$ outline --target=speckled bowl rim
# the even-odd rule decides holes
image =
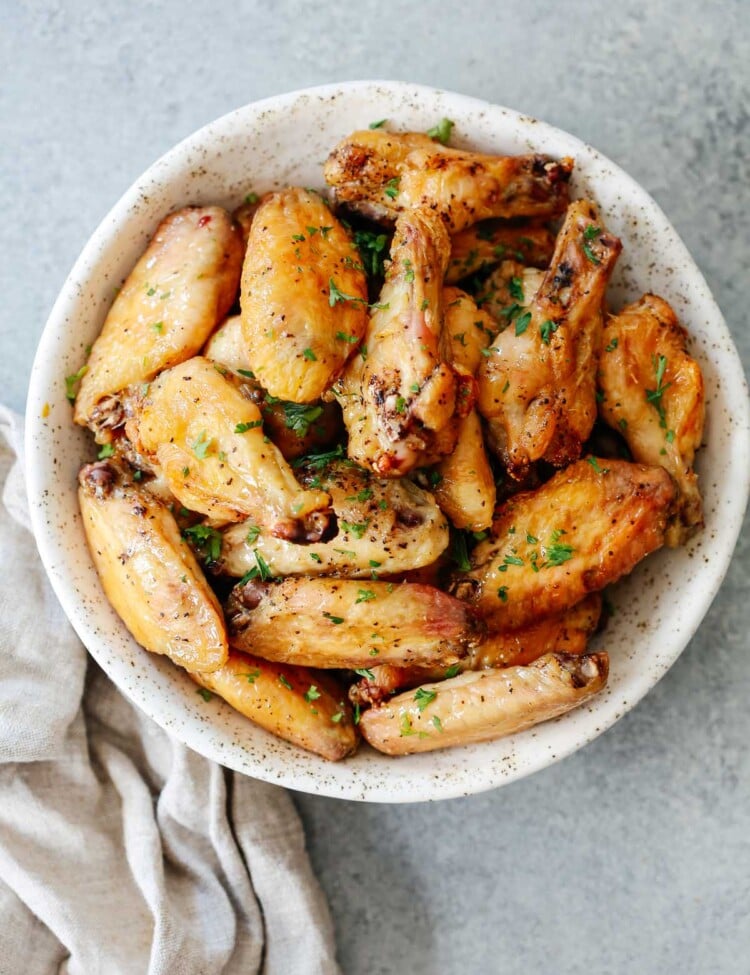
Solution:
[[[401,802],[432,800],[480,792],[528,775],[562,759],[605,731],[648,692],[677,658],[703,619],[726,573],[742,523],[750,479],[750,412],[743,369],[727,328],[703,278],[681,240],[651,197],[616,165],[568,133],[510,110],[462,95],[402,82],[359,81],[321,86],[276,96],[242,107],[205,126],[170,150],[137,180],[103,220],[82,251],[53,308],[38,347],[28,395],[25,454],[31,519],[41,558],[60,603],[84,644],[121,690],[160,726],[205,756],[245,774],[306,792],[364,801]],[[519,147],[575,155],[582,185],[603,171],[613,184],[598,183],[598,193],[617,186],[619,200],[637,201],[643,219],[676,270],[686,297],[683,316],[701,315],[699,359],[720,390],[708,408],[711,443],[717,445],[712,465],[711,512],[704,535],[680,553],[658,553],[652,558],[653,570],[638,569],[618,590],[617,604],[629,612],[643,600],[668,609],[666,619],[624,617],[623,632],[637,632],[650,657],[632,672],[626,661],[643,655],[642,646],[620,649],[625,665],[619,676],[615,665],[608,689],[588,707],[512,738],[469,748],[391,760],[366,749],[348,762],[333,765],[269,737],[218,701],[210,712],[197,712],[193,685],[166,660],[142,653],[107,604],[88,554],[77,515],[72,514],[73,479],[60,483],[57,451],[74,441],[62,381],[82,348],[69,327],[87,287],[97,285],[96,265],[147,201],[150,189],[178,176],[190,160],[207,157],[206,146],[263,128],[263,120],[302,110],[323,115],[336,102],[337,113],[357,110],[360,127],[384,115],[409,125],[408,115],[454,118],[459,142],[468,119],[470,143],[514,140]],[[667,556],[699,565],[676,573],[682,588],[676,603],[662,594],[664,574],[671,572]],[[636,283],[644,291],[650,286],[645,273]],[[680,290],[666,296],[679,304]],[[42,418],[44,404],[50,404],[50,416]],[[133,679],[133,670],[140,670],[144,680]]]

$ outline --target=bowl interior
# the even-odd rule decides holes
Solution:
[[[89,241],[54,306],[34,362],[27,412],[27,472],[32,519],[42,559],[60,601],[85,645],[118,686],[159,724],[199,752],[241,772],[304,791],[370,801],[418,801],[471,793],[497,786],[548,765],[596,737],[635,704],[674,662],[707,611],[728,566],[748,496],[748,404],[742,369],[726,327],[702,277],[673,228],[647,193],[611,162],[570,135],[512,111],[463,96],[400,83],[351,83],[284,95],[244,107],[203,128],[160,159],[119,201]],[[497,153],[543,152],[576,157],[573,195],[590,194],[599,203],[607,226],[624,240],[624,249],[609,293],[613,308],[652,289],[671,302],[691,334],[693,351],[704,371],[708,396],[705,442],[697,463],[706,507],[706,529],[686,549],[660,552],[646,560],[613,593],[616,615],[596,643],[612,655],[609,686],[596,700],[558,720],[490,744],[393,760],[364,747],[355,757],[336,766],[271,737],[215,698],[205,703],[188,677],[165,659],[147,654],[135,644],[103,595],[85,543],[76,497],[76,475],[81,463],[94,457],[89,435],[73,426],[63,378],[83,364],[86,346],[95,339],[115,293],[162,218],[171,209],[188,204],[220,203],[232,209],[252,190],[260,192],[290,184],[322,186],[322,164],[334,143],[348,132],[384,117],[394,129],[426,130],[444,115],[455,121],[454,143]]]

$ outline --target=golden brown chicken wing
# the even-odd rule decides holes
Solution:
[[[121,288],[107,316],[101,333],[94,344],[77,394],[74,418],[77,423],[97,428],[117,406],[115,395],[129,386],[150,381],[160,370],[181,362],[196,354],[216,326],[226,315],[237,295],[243,253],[240,232],[227,212],[219,207],[188,207],[171,214],[161,222],[154,237]]]
[[[451,237],[451,254],[446,276],[446,283],[455,283],[477,272],[493,266],[505,260],[516,260],[522,265],[545,269],[549,265],[554,250],[555,236],[545,225],[501,220],[488,220],[470,226]]]
[[[142,454],[156,462],[174,495],[190,510],[203,513],[218,521],[239,521],[249,517],[280,537],[302,542],[319,540],[328,531],[330,498],[325,491],[303,489],[278,449],[264,436],[262,416],[257,406],[249,400],[205,358],[197,357],[162,373],[145,394],[139,414],[127,424],[127,433]]]
[[[478,408],[489,423],[490,438],[512,477],[522,481],[533,461],[543,459],[560,468],[578,457],[596,417],[595,378],[600,346],[602,307],[606,286],[621,248],[620,240],[605,232],[595,206],[585,199],[571,203],[557,241],[552,264],[527,311],[520,302],[507,313],[510,324],[496,339],[479,373]]]
[[[568,183],[573,164],[572,160],[556,161],[541,155],[499,157],[446,147],[419,133],[392,133],[378,129],[354,132],[335,147],[323,168],[326,181],[334,188],[337,201],[377,220],[392,220],[409,209],[426,209],[439,213],[450,231],[455,233],[478,221],[493,217],[552,217],[564,211],[568,198]]]
[[[223,534],[221,570],[230,575],[241,577],[258,565],[257,552],[274,576],[303,575],[340,575],[352,578],[376,578],[381,575],[392,575],[432,564],[449,545],[448,525],[432,496],[407,478],[378,479],[349,461],[335,461],[322,465],[314,459],[308,466],[296,469],[302,485],[323,489],[330,495],[337,522],[337,534],[327,541],[301,546],[278,538],[248,522],[230,527]]]
[[[221,608],[166,505],[133,481],[124,469],[110,462],[101,462],[84,466],[79,475],[79,500],[88,544],[104,590],[110,603],[138,642],[148,651],[169,656],[173,661],[193,671],[208,672],[221,667],[227,659],[227,641]]]
[[[365,276],[354,241],[317,193],[294,187],[272,195],[261,204],[252,223],[242,275],[241,310],[248,365],[262,385],[274,396],[301,404],[318,400],[336,378],[365,333],[368,296]]]
[[[578,603],[589,592],[599,590],[632,570],[639,560],[662,545],[675,496],[674,484],[664,469],[619,461],[588,457],[559,472],[539,490],[517,494],[499,508],[490,538],[480,543],[471,554],[472,570],[455,586],[457,593],[471,602],[495,630],[506,630],[526,626],[544,616],[558,613]]]
[[[441,332],[443,323],[442,280],[448,256],[449,238],[440,220],[430,212],[415,211],[403,214],[398,221],[391,251],[391,262],[378,304],[369,321],[363,347],[351,361],[334,391],[341,405],[349,436],[349,458],[383,476],[401,476],[416,467],[431,451],[450,452],[455,442],[455,429],[445,444],[438,445],[438,436],[447,428],[457,408],[457,376],[441,354]]]
[[[365,668],[376,662],[416,663],[450,665],[464,656],[478,632],[470,607],[435,588],[419,584],[339,579],[290,577],[278,583],[261,583],[254,580],[234,588],[227,608],[232,646],[272,660],[322,668]]]
[[[528,666],[516,666],[504,669],[467,672],[451,679],[427,685],[394,697],[382,706],[369,709],[362,714],[360,725],[363,736],[375,748],[390,755],[403,755],[486,741],[517,733],[539,723],[559,716],[588,700],[604,687],[608,674],[608,657],[606,652],[580,656],[548,654]]]
[[[340,760],[355,751],[357,744],[357,736],[350,707],[343,692],[330,677],[308,669],[275,663],[247,654],[231,651],[225,665],[210,674],[190,674],[202,687],[226,700],[232,707],[272,734],[332,761]]]
[[[669,304],[658,296],[648,294],[607,321],[603,334],[599,379],[603,396],[599,409],[607,423],[622,433],[636,461],[664,467],[676,481],[679,489],[676,518],[667,533],[667,544],[673,546],[685,542],[703,523],[702,501],[692,464],[702,438],[705,400],[703,379],[700,366],[686,351],[687,335]]]

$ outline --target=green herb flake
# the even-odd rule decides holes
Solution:
[[[508,290],[511,296],[514,300],[522,305],[524,301],[523,283],[521,278],[515,276],[510,279],[508,286]]]
[[[430,691],[423,687],[419,687],[414,696],[419,712],[422,713],[430,703],[436,699],[437,695],[437,691]]]
[[[357,598],[354,604],[357,604],[374,600],[377,598],[375,592],[371,590],[359,589]]]
[[[306,360],[311,361],[317,361],[317,358],[314,352],[311,348],[306,348],[303,352],[303,356]]]
[[[204,524],[200,524],[185,529],[184,536],[190,539],[193,543],[202,553],[205,561],[208,563],[217,562],[221,554],[222,536],[218,531],[210,526]]]
[[[455,123],[451,120],[444,117],[433,127],[426,132],[428,136],[444,145],[448,145]]]
[[[338,331],[336,334],[336,339],[350,344],[355,344],[359,341],[357,337],[353,335],[347,334],[342,331]]]
[[[400,177],[394,177],[387,182],[384,191],[385,195],[389,197],[391,200],[395,199],[399,191]]]
[[[416,733],[413,728],[411,722],[409,715],[405,712],[402,715],[400,723],[400,736],[408,736]]]
[[[381,129],[388,120],[387,118],[384,118],[370,123],[368,127],[371,130]]]
[[[532,317],[531,312],[526,312],[517,318],[515,324],[515,335],[519,336],[524,333],[527,329]]]
[[[206,459],[212,440],[207,437],[206,431],[203,431],[197,441],[192,444],[192,450],[197,459]]]
[[[365,668],[356,668],[354,671],[356,674],[368,680],[373,681],[375,680],[375,676],[372,670]]]
[[[285,676],[286,675],[280,674],[278,680],[282,685],[289,690],[294,690],[291,684]]]
[[[310,553],[310,558],[314,561],[319,564],[323,562],[320,555],[316,553]]]
[[[587,462],[591,465],[597,474],[602,475],[609,473],[609,468],[601,467],[596,457],[590,456],[586,458]]]
[[[546,320],[540,324],[540,333],[543,344],[549,345],[552,334],[556,332],[559,327],[559,324],[551,320]]]
[[[254,373],[250,370],[241,369],[237,369],[237,373],[242,376],[247,378],[254,379],[256,378]]]
[[[597,238],[602,232],[601,228],[589,224],[586,228],[583,235],[585,240],[593,240]]]
[[[398,414],[404,414],[406,410],[406,399],[400,395],[396,398],[395,409]]]
[[[618,345],[618,338],[614,336],[605,348],[605,352],[611,352],[617,349]]]
[[[256,525],[251,525],[247,533],[246,538],[246,542],[251,545],[255,544],[261,532],[261,528]]]
[[[344,618],[332,615],[331,613],[324,611],[322,614],[324,618],[328,619],[332,624],[337,625],[344,623]]]
[[[344,711],[339,711],[331,716],[331,721],[336,724],[340,723],[344,716]]]
[[[248,205],[253,205],[259,202],[259,198],[258,194],[254,192],[251,192],[246,195],[244,199],[244,203]]]
[[[101,460],[111,457],[115,454],[115,449],[113,443],[103,444],[97,455],[98,459]]]
[[[461,669],[459,664],[454,664],[447,668],[445,672],[445,679],[450,679],[458,675]]]
[[[70,403],[75,403],[76,395],[75,385],[81,380],[88,370],[88,365],[84,364],[76,373],[65,377],[66,393],[66,397]]]
[[[602,264],[600,260],[594,253],[591,247],[587,242],[582,245],[582,249],[585,255],[593,264],[597,265]]]
[[[198,688],[196,693],[201,696],[204,701],[209,702],[213,696],[212,692],[205,688]]]
[[[432,718],[432,722],[435,728],[441,733],[443,733],[443,729],[442,724],[440,719],[436,714]]]
[[[234,430],[235,433],[239,434],[261,427],[263,422],[262,420],[256,420],[254,421],[236,423]]]
[[[370,522],[369,518],[364,521],[359,523],[354,523],[343,520],[339,523],[343,532],[352,534],[355,538],[360,539],[364,536]]]
[[[503,603],[506,603],[508,599],[508,586],[502,586],[498,588],[497,593],[498,596]]]
[[[249,684],[254,684],[256,679],[262,675],[260,669],[255,669],[244,674],[240,675],[246,678]]]

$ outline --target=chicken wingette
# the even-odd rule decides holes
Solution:
[[[606,652],[586,655],[549,654],[529,665],[470,672],[397,695],[381,706],[368,709],[361,715],[360,728],[365,739],[376,749],[390,755],[403,755],[492,740],[516,733],[561,715],[587,701],[605,686],[608,674],[608,657]]]
[[[196,357],[161,374],[145,392],[139,412],[125,425],[130,439],[145,456],[154,459],[173,493],[185,507],[220,521],[240,521],[250,517],[277,536],[301,542],[319,540],[330,528],[330,496],[324,491],[303,489],[278,449],[264,436],[262,416],[257,406],[246,397],[204,357]]]
[[[79,500],[87,541],[103,587],[109,601],[139,644],[151,652],[167,655],[175,662],[193,671],[204,673],[218,669],[227,659],[227,638],[221,609],[191,550],[182,538],[174,518],[165,504],[132,480],[126,469],[109,461],[84,466],[79,475]]]
[[[448,236],[440,220],[428,210],[404,213],[398,220],[390,254],[391,259],[379,301],[369,321],[363,345],[350,362],[334,392],[341,405],[349,437],[349,458],[383,476],[402,476],[434,453],[448,453],[455,444],[456,430],[452,429],[446,443],[439,441],[440,433],[447,432],[461,396],[456,374],[443,357],[440,344],[443,318],[442,282],[449,251]]]
[[[107,425],[111,414],[119,409],[117,394],[127,387],[148,382],[162,370],[194,356],[220,321],[224,318],[237,296],[243,255],[241,234],[228,213],[220,207],[187,207],[172,213],[161,222],[153,238],[117,294],[100,334],[94,343],[76,397],[74,418],[77,423],[91,426],[95,431]]]
[[[207,690],[216,694],[245,716],[272,734],[332,761],[343,759],[357,748],[357,736],[351,709],[343,692],[328,675],[322,675],[305,668],[274,663],[248,654],[230,651],[228,658],[221,668],[209,674],[191,674],[194,680]]]
[[[559,472],[539,490],[514,495],[499,508],[489,538],[478,544],[471,554],[472,569],[455,583],[455,593],[468,600],[496,631],[514,629],[575,605],[589,592],[600,590],[632,570],[643,557],[663,545],[676,491],[672,480],[664,469],[591,456]]]
[[[600,412],[607,423],[623,435],[635,461],[663,466],[676,481],[679,491],[675,520],[667,532],[667,544],[673,546],[685,542],[703,523],[702,501],[693,464],[695,453],[701,444],[705,407],[704,385],[700,365],[686,352],[687,334],[670,305],[658,296],[648,294],[609,319],[604,328],[599,378],[601,393]]]
[[[257,567],[259,554],[273,576],[306,575],[340,575],[352,578],[369,578],[400,573],[432,564],[448,546],[449,538],[447,522],[431,495],[406,478],[378,479],[345,459],[322,464],[313,459],[308,465],[296,468],[302,486],[315,485],[329,494],[337,523],[337,533],[328,540],[303,546],[283,540],[248,522],[230,527],[223,534],[220,570],[227,574],[240,577]]]
[[[365,274],[352,238],[318,193],[293,187],[267,197],[258,209],[251,224],[242,276],[241,297],[242,328],[249,367],[266,390],[275,397],[302,404],[318,400],[339,374],[365,332],[368,296]]]
[[[419,133],[394,133],[378,129],[354,132],[333,149],[324,167],[325,180],[334,188],[336,200],[376,220],[395,220],[399,214],[416,209],[429,210],[439,214],[451,232],[455,233],[478,221],[493,217],[552,217],[564,211],[568,198],[568,183],[574,162],[568,159],[558,161],[539,155],[501,157],[446,147]]]
[[[452,284],[509,259],[515,260],[524,265],[544,269],[548,266],[554,250],[555,236],[546,226],[539,224],[529,224],[499,220],[488,220],[470,226],[451,237],[451,254],[446,275],[446,282]]]
[[[237,648],[272,660],[322,668],[361,668],[377,662],[413,663],[451,665],[461,659],[478,636],[479,630],[470,607],[440,590],[422,584],[342,579],[289,577],[279,582],[261,582],[256,578],[233,589],[227,608],[231,644]]]
[[[622,245],[619,240],[604,229],[596,207],[590,201],[578,200],[570,205],[557,241],[552,263],[528,309],[520,301],[508,311],[509,326],[496,337],[489,356],[480,368],[478,380],[478,408],[489,424],[490,443],[499,454],[512,477],[522,481],[533,462],[542,459],[560,468],[580,456],[581,448],[590,433],[596,417],[596,373],[599,355],[605,289]]]

